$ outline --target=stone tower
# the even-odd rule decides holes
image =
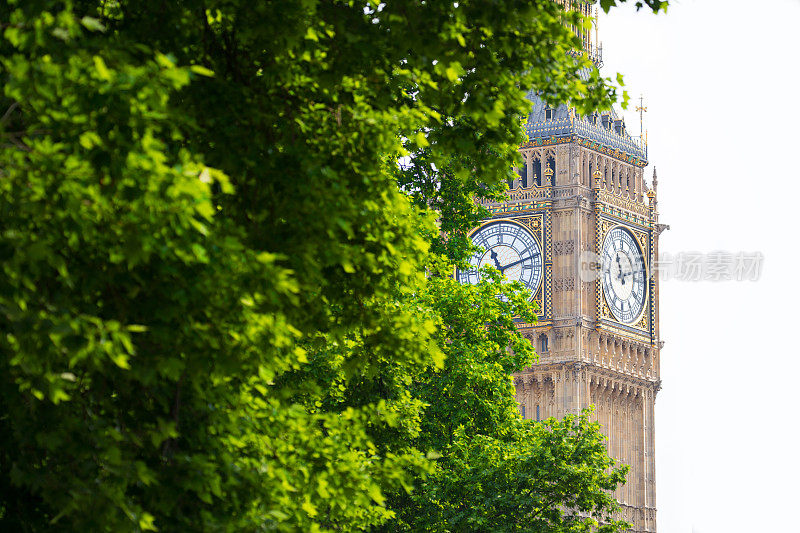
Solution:
[[[609,455],[631,467],[626,484],[614,494],[622,507],[621,517],[631,523],[636,533],[656,532],[656,497],[654,440],[654,401],[660,386],[659,370],[658,281],[652,268],[658,252],[658,236],[663,226],[658,224],[655,171],[649,188],[642,173],[647,163],[646,144],[628,134],[623,119],[613,111],[582,117],[567,106],[551,108],[531,92],[533,108],[526,125],[529,141],[520,147],[523,163],[504,203],[483,202],[492,215],[471,233],[473,241],[485,250],[471,259],[474,269],[457,273],[462,282],[477,282],[477,267],[492,263],[510,279],[520,280],[530,288],[539,307],[538,324],[517,323],[521,333],[533,343],[539,355],[539,363],[514,375],[520,411],[525,418],[537,420],[578,412],[594,404],[594,415],[608,438]]]

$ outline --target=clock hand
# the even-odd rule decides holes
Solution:
[[[502,272],[503,268],[500,264],[498,259],[497,254],[494,250],[490,250],[490,255],[494,262],[497,268]]]
[[[506,265],[500,268],[501,272],[503,272],[507,269],[534,257],[535,256],[540,255],[537,253],[514,262]]]

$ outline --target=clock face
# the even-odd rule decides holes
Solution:
[[[606,301],[613,316],[620,322],[629,324],[635,322],[639,317],[645,305],[646,291],[646,270],[640,249],[635,239],[631,233],[622,227],[616,227],[609,231],[604,240],[602,248],[602,285]]]
[[[508,221],[498,221],[488,223],[477,230],[471,237],[473,244],[484,248],[469,259],[471,269],[457,271],[457,279],[462,283],[469,283],[476,284],[480,279],[479,269],[487,265],[492,266],[504,274],[509,281],[518,281],[531,291],[531,299],[535,293],[540,283],[542,276],[542,259],[541,248],[538,242],[526,228],[516,223]]]

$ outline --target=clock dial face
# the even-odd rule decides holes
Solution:
[[[620,322],[628,324],[635,322],[639,317],[645,305],[647,283],[645,266],[639,246],[631,233],[622,227],[616,227],[608,232],[604,240],[602,250],[602,285],[606,301],[613,316]]]
[[[457,271],[457,279],[462,283],[469,283],[476,284],[480,279],[479,269],[487,265],[493,266],[502,273],[510,281],[519,281],[531,291],[531,299],[535,293],[541,281],[542,275],[542,257],[541,248],[538,242],[528,230],[519,224],[507,221],[496,221],[484,225],[471,236],[472,243],[484,249],[470,258],[471,269]]]

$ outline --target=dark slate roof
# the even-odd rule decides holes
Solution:
[[[640,138],[629,136],[621,116],[615,109],[603,113],[608,116],[604,122],[602,114],[595,114],[588,117],[578,116],[571,117],[570,110],[567,105],[560,105],[552,110],[549,120],[547,116],[548,105],[534,91],[530,91],[526,96],[533,104],[531,112],[528,117],[526,128],[529,140],[577,136],[600,144],[608,148],[621,151],[646,163],[647,157],[647,148]]]

